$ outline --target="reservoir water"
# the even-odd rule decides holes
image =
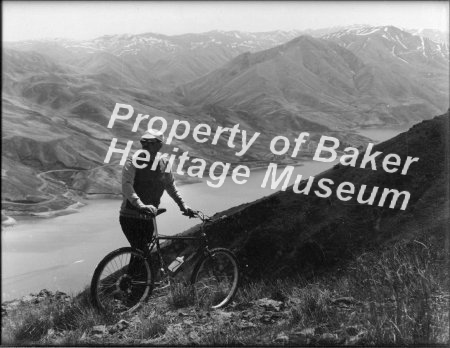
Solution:
[[[2,301],[13,299],[45,288],[52,291],[60,290],[74,295],[88,285],[96,264],[110,251],[128,244],[121,231],[118,219],[120,200],[89,200],[86,206],[80,208],[78,213],[46,219],[29,219],[20,221],[13,227],[2,228]],[[207,185],[206,178],[203,182],[179,187],[182,196],[189,206],[202,211],[209,215],[237,205],[250,202],[275,192],[269,188],[260,188],[267,169],[251,170],[249,181],[242,185],[236,185],[229,176],[220,188],[212,188]],[[189,219],[181,214],[174,202],[165,194],[160,205],[167,208],[168,212],[158,217],[158,226],[161,234],[177,234],[198,223],[195,219]],[[317,174],[331,167],[332,164],[313,161],[307,161],[296,167],[295,174],[302,174],[304,178]],[[360,134],[370,136],[376,142],[385,140],[398,134],[399,130],[391,131],[370,129],[361,131]],[[294,174],[292,180],[296,179]]]
[[[376,143],[381,142],[394,137],[398,134],[399,134],[407,130],[409,127],[403,126],[405,127],[389,128],[381,129],[373,128],[369,128],[361,129],[357,131],[360,135],[362,135],[371,139]]]

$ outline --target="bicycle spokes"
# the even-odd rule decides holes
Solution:
[[[152,278],[150,268],[146,259],[139,253],[131,249],[114,252],[107,256],[98,267],[94,275],[93,281],[94,285],[93,290],[94,300],[99,308],[115,312],[122,312],[130,309],[138,305],[148,294]]]

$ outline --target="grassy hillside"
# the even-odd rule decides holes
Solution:
[[[317,176],[308,195],[294,193],[291,187],[255,202],[230,209],[224,213],[229,217],[211,226],[209,232],[214,244],[227,246],[236,250],[243,264],[249,265],[245,272],[252,278],[286,275],[304,271],[306,267],[315,270],[319,266],[327,268],[343,260],[351,259],[364,250],[377,249],[398,240],[418,238],[423,235],[434,239],[444,246],[445,228],[449,219],[448,192],[448,127],[449,113],[413,126],[410,130],[374,147],[374,151],[383,151],[376,162],[378,170],[358,168],[362,155],[358,159],[356,168],[340,165]],[[357,193],[361,184],[367,185],[366,199],[374,185],[379,187],[373,206],[356,203],[355,197],[345,203],[336,197],[335,192],[326,200],[313,194],[320,178],[333,179],[335,186],[344,181],[354,183]],[[388,173],[381,169],[381,161],[389,153],[399,154],[403,164],[407,156],[418,157],[419,161],[411,165],[407,175]],[[409,204],[405,210],[400,210],[399,202],[393,210],[388,207],[389,199],[383,207],[377,206],[383,188],[395,189],[410,192]]]

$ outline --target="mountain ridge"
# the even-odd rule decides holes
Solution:
[[[130,64],[138,66],[144,65],[147,67],[141,72],[152,71],[154,81],[158,81],[162,88],[173,87],[199,77],[219,67],[232,58],[247,51],[254,52],[276,46],[304,34],[320,37],[345,29],[357,29],[372,27],[365,25],[348,26],[310,30],[273,31],[265,32],[220,31],[216,30],[203,33],[191,33],[175,35],[167,35],[155,33],[107,35],[88,40],[70,40],[64,39],[40,40],[6,43],[6,47],[14,47],[26,50],[36,50],[44,53],[58,60],[63,60],[76,63],[74,56],[89,56],[104,51],[123,58]],[[182,74],[171,69],[175,65],[181,66]],[[193,69],[184,59],[190,59],[197,68]],[[163,78],[167,74],[171,77],[171,82]],[[415,31],[409,31],[418,34],[419,30]],[[210,57],[207,61],[204,57]],[[164,71],[162,76],[158,75]]]

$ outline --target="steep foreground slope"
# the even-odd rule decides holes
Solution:
[[[307,268],[322,266],[326,268],[352,258],[363,250],[377,248],[401,239],[412,239],[427,235],[443,244],[449,217],[448,195],[449,113],[415,125],[408,131],[374,147],[374,151],[383,151],[376,161],[378,170],[358,168],[362,158],[361,154],[355,168],[340,164],[316,177],[308,195],[294,193],[292,187],[246,205],[239,206],[223,213],[229,216],[222,222],[212,225],[209,230],[214,244],[228,246],[236,251],[242,263],[247,265],[245,272],[249,278],[285,275],[303,271]],[[337,198],[335,192],[327,199],[318,197],[312,192],[318,189],[317,183],[320,178],[333,179],[335,188],[342,182],[351,182],[357,187],[352,199],[345,203]],[[407,174],[388,173],[380,168],[384,156],[391,153],[399,154],[403,164],[406,156],[418,157],[419,161],[413,164]],[[409,205],[402,211],[398,201],[394,209],[388,207],[390,200],[382,207],[377,206],[384,188],[410,192]],[[367,185],[366,200],[375,185],[379,188],[373,205],[362,205],[355,200],[361,184]]]

